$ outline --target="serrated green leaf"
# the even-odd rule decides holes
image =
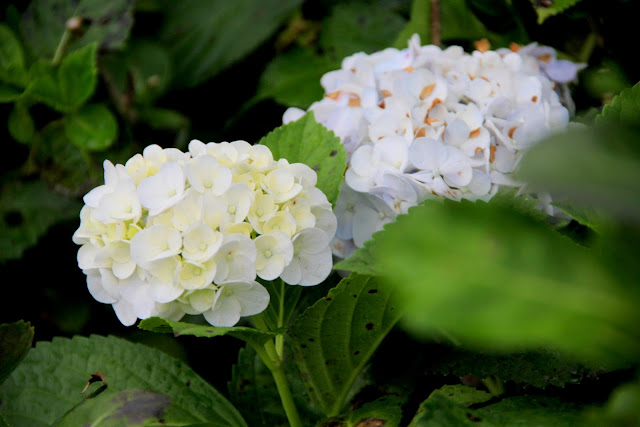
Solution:
[[[295,49],[276,57],[269,63],[261,76],[256,96],[244,107],[246,108],[263,99],[272,98],[279,103],[291,107],[307,108],[313,103],[323,98],[324,91],[320,84],[320,78],[327,72],[339,68],[340,65],[324,56],[320,56],[308,49]]]
[[[21,103],[17,102],[9,116],[8,121],[8,127],[10,135],[17,141],[25,144],[31,142],[35,133],[35,125],[27,107]]]
[[[624,90],[618,95],[614,97],[611,103],[604,106],[602,113],[596,116],[596,125],[602,125],[609,124],[614,126],[621,123],[625,125],[635,126],[639,126],[640,120],[640,83],[636,83],[633,87]]]
[[[161,333],[172,333],[176,336],[185,335],[210,338],[218,336],[229,335],[249,343],[261,345],[278,334],[274,332],[264,331],[249,327],[216,327],[209,325],[200,325],[182,322],[172,321],[158,317],[152,317],[141,321],[138,327],[141,329]]]
[[[65,117],[64,128],[65,126],[65,133],[71,143],[82,150],[97,151],[104,150],[110,147],[116,139],[118,132],[118,125],[114,116],[108,108],[101,104],[85,105],[82,109]]]
[[[12,102],[18,99],[22,94],[23,90],[11,85],[0,83],[0,103],[7,103]]]
[[[607,216],[637,223],[640,216],[640,145],[637,144],[639,133],[622,127],[604,126],[593,128],[581,129],[553,136],[532,148],[523,159],[519,167],[518,178],[524,180],[532,190],[549,192],[563,195],[574,203],[593,209]]]
[[[346,167],[346,154],[339,138],[335,134],[316,122],[312,113],[307,113],[304,117],[294,122],[278,127],[260,140],[259,144],[265,145],[270,148],[275,159],[284,158],[291,163],[304,163],[316,171],[318,178],[316,186],[326,195],[329,201],[335,206],[339,191]]]
[[[544,426],[548,425],[559,426],[567,426],[580,425],[583,420],[582,411],[584,407],[576,403],[561,400],[546,396],[526,395],[497,399],[493,404],[491,400],[491,394],[464,385],[447,385],[435,391],[422,403],[418,412],[409,425],[411,427],[439,426],[443,427],[466,426],[493,426],[516,425]],[[475,404],[483,404],[480,409],[472,409],[468,407]]]
[[[586,226],[597,232],[601,232],[611,227],[612,223],[612,218],[591,207],[582,205],[578,205],[568,200],[559,200],[561,201],[552,202],[552,205],[558,208],[562,211],[581,224]]]
[[[406,26],[400,33],[393,44],[393,47],[400,49],[406,48],[409,40],[413,34],[418,34],[421,40],[421,44],[426,45],[431,43],[431,0],[413,0],[410,15],[410,19]]]
[[[580,2],[582,0],[554,0],[545,5],[540,4],[535,0],[531,0],[535,7],[538,17],[538,24],[542,24],[548,17],[556,15],[562,13],[562,12]]]
[[[407,311],[403,325],[416,334],[445,330],[469,346],[505,351],[550,346],[579,358],[592,358],[595,363],[622,363],[638,354],[640,343],[634,329],[638,319],[634,294],[623,286],[604,266],[597,254],[561,235],[542,222],[498,204],[444,201],[445,203],[426,203],[410,209],[409,214],[400,216],[374,237],[376,248],[375,254],[380,270],[398,294],[398,304]]]
[[[166,395],[145,390],[127,390],[119,392],[112,392],[108,390],[96,396],[86,400],[74,408],[55,424],[60,427],[88,426],[92,427],[125,426],[138,426],[145,425],[150,422],[158,423],[164,412],[171,404],[171,398]]]
[[[360,52],[364,52],[368,54],[385,49],[392,44],[400,31],[404,28],[407,23],[403,17],[391,10],[385,8],[382,4],[373,6],[365,3],[348,3],[346,4],[338,4],[333,7],[330,15],[324,22],[324,26],[319,43],[324,52],[334,59],[338,65],[344,57]]]
[[[52,342],[39,342],[0,388],[0,412],[10,424],[35,426],[50,425],[83,400],[81,392],[91,375],[99,371],[105,376],[109,391],[117,392],[134,389],[144,389],[169,396],[172,402],[163,417],[166,425],[182,425],[200,423],[219,426],[246,426],[245,422],[233,406],[218,392],[182,362],[158,350],[114,337],[92,336],[88,338],[77,336],[71,339],[55,337]],[[98,386],[92,386],[89,391],[95,390]]]
[[[27,72],[25,68],[24,55],[21,44],[8,26],[0,23],[0,81],[21,87],[25,87],[27,80]]]
[[[166,20],[160,37],[170,49],[176,66],[175,74],[181,77],[173,82],[182,87],[193,87],[211,78],[230,65],[248,54],[269,38],[289,15],[301,4],[301,0],[238,0],[234,1],[216,0],[205,2],[197,0],[188,0],[177,2],[163,2]]]
[[[29,182],[21,182],[14,179],[4,185],[0,194],[0,261],[19,258],[26,249],[36,244],[38,240],[50,227],[58,222],[78,217],[81,205],[78,201],[66,198],[50,190],[46,183],[40,180]]]
[[[325,297],[317,302],[296,319],[290,328],[291,345],[308,394],[315,405],[327,416],[334,416],[340,413],[348,401],[352,386],[366,364],[380,343],[399,318],[401,313],[391,301],[391,291],[376,280],[367,276],[352,275],[344,280]]]
[[[439,346],[434,352],[430,353],[429,358],[428,371],[436,373],[461,377],[470,374],[482,379],[492,376],[498,377],[503,381],[512,381],[517,384],[529,385],[542,389],[550,385],[563,388],[566,384],[576,384],[581,382],[583,378],[596,379],[602,373],[606,371],[606,367],[588,367],[587,362],[579,362],[562,357],[558,352],[549,350],[536,350],[532,351],[507,353],[483,352],[474,352],[463,349],[446,346]]]
[[[402,406],[406,399],[393,395],[387,395],[366,403],[359,407],[347,413],[336,417],[332,417],[320,424],[320,426],[351,427],[374,426],[399,427],[402,417]]]
[[[336,263],[333,268],[336,270],[341,270],[358,273],[364,275],[378,276],[380,272],[374,256],[375,245],[373,238],[364,243],[364,247],[356,249],[352,256]]]
[[[11,372],[16,368],[26,355],[31,348],[34,335],[34,329],[29,322],[19,321],[14,323],[0,324],[0,385],[4,382]]]
[[[58,68],[47,62],[38,62],[31,68],[31,82],[26,90],[36,99],[61,112],[71,112],[79,108],[93,94],[97,80],[96,53],[96,44],[92,43],[66,56]]]
[[[28,47],[37,57],[50,60],[52,59],[67,28],[66,23],[72,16],[82,19],[82,28],[78,31],[72,32],[66,51],[71,52],[93,43],[97,44],[102,50],[119,48],[128,37],[133,23],[133,0],[111,0],[107,2],[100,0],[33,0],[23,15],[21,26],[22,35]]]

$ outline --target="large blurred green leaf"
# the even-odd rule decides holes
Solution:
[[[640,340],[636,328],[638,317],[635,297],[607,271],[595,253],[571,241],[540,221],[497,203],[445,202],[428,202],[410,209],[409,214],[398,217],[397,221],[386,225],[384,231],[373,236],[380,271],[395,288],[400,306],[407,311],[403,325],[413,332],[423,334],[444,329],[467,345],[496,350],[517,350],[548,346],[594,362],[621,362],[636,357],[640,351]]]
[[[256,96],[250,102],[249,106],[263,99],[272,98],[280,104],[292,107],[307,108],[314,102],[323,98],[324,91],[320,84],[320,79],[327,72],[340,67],[337,63],[324,56],[320,56],[307,49],[295,49],[276,57],[269,63],[261,76]]]
[[[631,221],[637,224],[640,218],[640,144],[637,143],[640,133],[617,126],[603,126],[592,129],[588,128],[553,136],[532,148],[523,159],[518,172],[519,178],[529,183],[532,188],[566,196],[572,202],[576,202],[612,217]]]
[[[343,58],[358,52],[364,52],[368,54],[390,47],[399,33],[406,25],[405,19],[401,16],[386,8],[381,4],[356,3],[339,4],[334,6],[329,17],[324,22],[324,26],[319,43],[322,49],[339,64]]]
[[[19,364],[31,348],[34,335],[34,329],[29,322],[19,321],[14,323],[0,324],[0,385],[4,382],[9,375]]]
[[[582,414],[583,409],[580,405],[545,396],[525,395],[508,397],[495,401],[490,401],[492,394],[463,385],[447,385],[433,392],[422,404],[418,412],[408,427],[418,427],[431,426],[435,427],[484,426],[526,425],[535,426],[570,426],[579,425],[583,421]],[[472,409],[468,407],[475,404],[481,404],[480,409]]]
[[[101,49],[112,49],[120,47],[128,37],[133,23],[133,0],[33,0],[23,15],[21,26],[21,31],[26,44],[36,56],[48,60],[52,59],[67,28],[66,24],[71,17],[82,18],[82,28],[71,35],[67,50],[69,52],[96,42]]]
[[[331,203],[335,205],[346,166],[346,155],[344,148],[339,139],[335,134],[316,122],[313,113],[308,113],[298,120],[279,127],[274,130],[261,139],[259,143],[269,147],[275,159],[284,158],[291,163],[303,163],[312,168],[319,175],[316,187],[323,191]]]
[[[181,76],[173,82],[180,87],[192,87],[204,82],[247,55],[273,35],[286,18],[301,4],[302,0],[212,0],[208,1],[194,0],[185,0],[177,2],[164,2],[165,22],[161,38],[170,48],[176,66],[175,75]]]
[[[78,217],[81,206],[79,202],[62,196],[53,192],[46,183],[40,180],[29,182],[22,182],[17,180],[6,181],[0,194],[0,261],[19,258],[26,249],[36,244],[38,240],[50,227],[58,222]]]
[[[171,405],[163,416],[166,425],[185,425],[199,423],[218,426],[246,426],[245,422],[233,406],[218,392],[182,362],[158,350],[114,337],[92,336],[88,338],[76,336],[72,339],[54,338],[52,342],[39,342],[0,388],[0,414],[12,425],[24,425],[35,426],[50,425],[83,400],[81,391],[93,374],[98,370],[105,376],[109,392],[117,392],[134,389],[143,389],[170,396]]]
[[[97,151],[104,150],[110,147],[116,139],[118,132],[118,125],[115,117],[107,107],[101,104],[85,105],[82,109],[67,116],[64,123],[65,129],[65,133],[71,143],[81,149],[92,151]]]
[[[640,383],[636,380],[635,382],[627,383],[620,386],[613,391],[604,407],[600,408],[595,408],[588,413],[585,425],[620,426],[635,426],[640,425]]]
[[[79,108],[93,94],[97,80],[96,51],[97,45],[93,43],[75,51],[65,57],[59,66],[55,66],[46,61],[41,61],[34,64],[31,70],[31,81],[27,89],[28,93],[41,102],[60,112],[71,112]]]
[[[26,86],[27,78],[27,72],[25,68],[24,55],[22,47],[19,41],[7,25],[0,24],[0,81],[21,87]]]
[[[342,280],[338,286],[330,291],[328,295],[309,308],[297,318],[290,328],[290,335],[296,361],[305,384],[307,392],[315,406],[327,416],[334,416],[340,413],[348,401],[354,382],[380,343],[400,317],[400,310],[392,303],[390,290],[375,279],[365,276],[353,275]]]
[[[127,390],[118,392],[106,391],[86,400],[74,408],[55,424],[60,427],[74,427],[79,425],[97,427],[116,426],[120,425],[129,427],[145,425],[151,422],[163,424],[162,415],[171,403],[170,396],[145,390]]]
[[[0,83],[0,103],[7,103],[12,102],[18,99],[22,95],[23,91],[15,86],[3,83]]]
[[[200,325],[182,322],[172,321],[158,317],[151,317],[140,322],[139,328],[145,330],[162,333],[172,333],[176,336],[185,335],[210,338],[218,336],[229,335],[255,345],[262,345],[268,340],[273,338],[277,334],[272,332],[264,331],[249,327],[216,327],[209,325]]]

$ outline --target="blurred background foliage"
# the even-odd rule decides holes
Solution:
[[[253,143],[281,123],[282,114],[289,105],[305,108],[324,95],[318,80],[325,72],[338,68],[343,57],[359,51],[370,53],[391,46],[403,48],[409,35],[418,31],[423,43],[458,44],[471,51],[478,40],[487,39],[493,48],[536,42],[556,48],[560,57],[589,65],[569,87],[575,104],[575,120],[592,126],[598,115],[598,132],[568,137],[566,145],[543,144],[530,163],[527,177],[541,187],[571,195],[571,203],[564,208],[575,219],[560,230],[586,247],[595,242],[596,254],[565,252],[567,243],[547,234],[535,243],[539,227],[503,208],[481,212],[467,205],[420,213],[412,221],[442,224],[414,238],[438,242],[440,252],[453,250],[450,237],[441,234],[452,214],[465,221],[460,239],[480,233],[473,215],[497,216],[479,223],[492,228],[511,221],[523,232],[512,237],[503,227],[504,251],[520,246],[522,277],[537,269],[553,268],[557,282],[598,272],[590,281],[605,277],[595,293],[576,294],[566,289],[552,290],[558,283],[545,282],[543,298],[551,298],[551,304],[528,305],[527,292],[535,292],[535,286],[526,287],[513,306],[513,295],[484,294],[484,303],[464,276],[478,270],[490,275],[492,266],[470,263],[457,275],[468,288],[465,294],[440,295],[450,306],[429,306],[445,320],[438,326],[472,336],[482,327],[504,326],[505,334],[484,334],[474,337],[492,347],[494,339],[511,342],[512,335],[539,330],[530,321],[536,314],[552,314],[539,336],[552,336],[554,345],[564,339],[572,350],[588,343],[591,334],[608,333],[568,327],[574,322],[605,318],[625,332],[623,349],[619,341],[603,342],[600,351],[618,348],[625,358],[638,356],[637,317],[632,313],[638,302],[638,263],[640,156],[640,88],[630,89],[603,111],[624,90],[640,80],[640,67],[636,59],[637,41],[633,36],[639,9],[633,0],[603,2],[596,0],[360,0],[346,1],[324,0],[113,0],[7,0],[0,7],[0,120],[4,151],[0,159],[0,264],[5,292],[1,299],[0,323],[23,319],[35,326],[35,340],[49,340],[54,336],[112,334],[155,345],[182,359],[221,390],[225,390],[241,344],[230,337],[202,340],[153,335],[120,325],[111,308],[91,299],[76,261],[77,246],[70,239],[78,224],[83,194],[102,182],[102,160],[122,163],[149,144],[185,149],[190,138],[216,142],[243,139]],[[381,384],[399,383],[406,394],[420,396],[448,382],[459,383],[470,360],[478,360],[478,354],[458,354],[430,333],[425,341],[419,318],[411,328],[393,330],[374,358],[371,372]],[[529,354],[500,364],[490,354],[476,375],[482,378],[497,375],[509,390],[528,384],[530,393],[539,390],[601,405],[617,385],[635,378],[636,364],[605,370],[567,367],[549,355]],[[637,419],[631,404],[638,401],[638,384],[625,385],[593,419],[615,421]],[[415,226],[407,222],[397,225],[396,241],[386,242],[390,266],[402,261],[402,237],[409,237]],[[597,306],[603,294],[611,297],[598,311],[565,316],[563,299],[582,295],[571,307]],[[419,283],[413,276],[434,274],[426,264],[396,279]],[[422,407],[428,419],[429,408],[461,402],[436,396]],[[556,376],[529,371],[547,365],[559,370]],[[461,254],[477,261],[476,247],[466,247]],[[479,309],[492,304],[491,298],[499,299],[490,317]],[[513,271],[498,271],[503,284]],[[210,369],[210,354],[216,354],[216,370]],[[516,325],[504,319],[519,312]],[[472,327],[477,315],[485,320]],[[463,309],[462,321],[453,315]]]

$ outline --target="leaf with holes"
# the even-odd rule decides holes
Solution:
[[[67,52],[71,52],[95,42],[102,50],[119,48],[128,37],[133,23],[133,0],[111,0],[106,2],[102,0],[33,0],[29,5],[23,16],[21,24],[21,32],[26,44],[37,57],[49,60],[53,58],[57,48],[67,29],[67,22],[71,17],[81,18],[81,28],[70,35]]]
[[[434,391],[421,405],[416,415],[410,423],[408,427],[439,426],[447,427],[468,426],[536,425],[570,426],[582,424],[582,412],[584,408],[581,404],[541,395],[524,395],[501,398],[492,398],[492,394],[463,385],[447,385]]]
[[[363,427],[372,426],[399,427],[402,417],[402,406],[407,399],[394,395],[386,395],[369,402],[367,402],[360,406],[336,417],[332,417],[319,424],[320,426],[343,427]]]
[[[229,335],[246,342],[256,345],[262,345],[267,341],[277,335],[277,332],[272,332],[264,331],[249,327],[216,327],[209,325],[202,325],[173,321],[157,317],[152,317],[141,321],[138,327],[141,329],[161,333],[172,333],[176,336],[185,335],[210,338],[218,336]]]
[[[81,206],[79,202],[62,196],[53,192],[46,183],[40,180],[29,182],[22,182],[13,180],[6,182],[0,193],[0,261],[19,258],[26,249],[36,244],[39,238],[44,235],[51,226],[61,221],[78,218]]]
[[[0,384],[2,384],[9,375],[19,364],[31,348],[34,335],[34,329],[29,322],[19,321],[14,323],[0,324]]]
[[[170,396],[145,390],[127,390],[119,392],[113,392],[107,389],[105,391],[94,397],[85,400],[66,414],[55,424],[60,427],[89,426],[104,426],[115,425],[140,426],[152,422],[163,425],[162,416],[171,403]]]
[[[105,337],[95,335],[90,337],[54,338],[52,342],[39,342],[18,367],[0,387],[0,413],[11,425],[43,426],[52,424],[83,401],[82,390],[90,376],[98,370],[106,377],[109,392],[119,392],[135,389],[142,389],[169,396],[172,404],[162,416],[166,425],[184,425],[200,423],[218,426],[247,426],[237,411],[223,396],[185,364],[159,350],[111,336]],[[100,386],[92,384],[87,393],[95,392]]]
[[[342,280],[325,298],[317,302],[296,319],[290,328],[290,333],[294,355],[306,387],[307,392],[313,403],[328,417],[338,415],[344,408],[351,396],[352,386],[366,364],[380,343],[400,317],[400,311],[391,301],[391,290],[375,279],[365,276],[352,275]]]
[[[303,163],[315,170],[318,176],[316,187],[320,189],[334,206],[338,196],[340,187],[346,167],[346,154],[340,140],[334,133],[315,121],[313,114],[308,112],[305,116],[294,122],[278,127],[261,139],[259,143],[269,147],[275,159],[284,158],[291,163]]]

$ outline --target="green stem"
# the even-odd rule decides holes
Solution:
[[[71,33],[71,31],[66,27],[65,30],[56,49],[54,56],[52,60],[53,65],[59,65],[65,52],[67,48]]]
[[[590,58],[597,43],[598,36],[595,32],[591,32],[587,37],[581,49],[578,60],[583,63],[588,63],[589,59]]]
[[[275,352],[272,341],[268,341],[264,347],[257,345],[251,345],[270,371],[276,383],[279,395],[288,420],[291,427],[302,427],[303,425],[300,418],[285,374],[280,359]]]
[[[284,281],[280,280],[281,290],[280,295],[278,315],[278,323],[277,325],[279,329],[284,326],[284,306],[286,286]],[[278,334],[275,339],[275,348],[278,355],[281,360],[283,356],[284,346],[284,334]]]

